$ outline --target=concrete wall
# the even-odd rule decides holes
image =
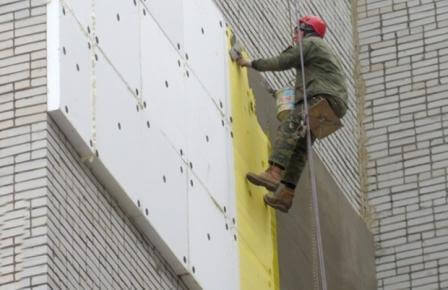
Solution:
[[[365,0],[358,3],[362,71],[366,87],[366,114],[365,125],[368,137],[368,153],[369,199],[376,208],[375,238],[377,245],[376,257],[378,289],[446,289],[448,285],[448,206],[447,201],[448,145],[448,2],[444,0],[414,0],[410,1],[392,0],[385,1]]]
[[[315,171],[317,180],[322,236],[327,277],[328,289],[343,290],[371,290],[376,289],[375,264],[374,256],[375,250],[373,236],[364,221],[353,208],[339,188],[334,179],[319,157],[314,154]],[[318,260],[315,236],[315,226],[313,213],[311,209],[311,190],[309,172],[306,168],[297,188],[295,200],[289,214],[277,213],[277,234],[280,280],[280,289],[284,290],[307,289],[318,289]],[[257,98],[257,114],[261,124],[266,133],[271,136],[275,134],[278,123],[272,111],[275,102],[266,91],[260,85],[261,75],[252,70],[249,75],[254,92]]]
[[[357,121],[357,100],[355,96],[355,84],[353,80],[353,72],[355,61],[354,54],[351,5],[349,1],[333,1],[327,0],[305,1],[291,1],[292,18],[296,19],[298,14],[302,16],[310,14],[321,15],[328,23],[328,33],[326,38],[336,54],[340,56],[347,81],[349,92],[349,110],[343,121],[345,127],[336,134],[321,142],[315,142],[315,150],[349,201],[359,213],[364,214],[365,202],[360,183],[358,152],[359,125]],[[270,57],[278,54],[291,44],[291,26],[296,20],[289,21],[288,0],[269,0],[231,1],[215,0],[225,15],[229,23],[239,39],[248,50],[253,58]],[[291,85],[290,82],[295,79],[293,71],[279,73],[267,73],[263,74],[271,87],[278,88]],[[297,3],[299,8],[295,9]]]
[[[132,288],[149,289],[186,289],[148,239],[141,234],[127,217],[118,204],[96,180],[58,128],[46,113],[46,0],[2,0],[0,4],[0,289],[12,289],[24,287],[61,289],[91,288],[118,289]]]

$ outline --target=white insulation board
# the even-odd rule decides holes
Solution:
[[[118,185],[118,200],[130,200],[134,205],[128,215],[143,217],[157,237],[167,247],[162,249],[175,269],[181,275],[191,275],[196,284],[205,289],[239,289],[238,250],[234,235],[235,192],[229,94],[228,61],[224,19],[212,1],[188,0],[157,1],[153,2],[128,0],[59,0],[48,4],[48,48],[49,86],[48,107],[50,113],[60,125],[85,160],[89,160],[107,172],[99,172],[98,176],[111,176],[101,181],[106,185]]]

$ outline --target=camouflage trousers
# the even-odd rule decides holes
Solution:
[[[303,119],[303,104],[298,104],[295,110],[291,111],[288,116],[279,126],[272,153],[269,160],[270,164],[277,164],[285,169],[285,173],[282,181],[288,184],[295,185],[297,184],[299,180],[306,163],[307,153],[307,142],[306,135],[303,137],[300,133],[301,126]],[[309,102],[309,106],[315,104],[321,97],[326,99],[338,117],[341,118],[345,115],[346,109],[345,105],[336,97],[324,95],[322,96],[314,96]],[[314,143],[315,137],[311,136],[312,143]]]

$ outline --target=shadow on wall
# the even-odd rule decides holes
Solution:
[[[327,277],[328,289],[355,290],[363,290],[376,289],[376,275],[374,255],[374,244],[373,237],[366,225],[347,200],[319,158],[314,154],[319,198],[319,205],[321,217],[321,225]],[[309,179],[309,172],[307,168],[304,173],[297,187],[295,200],[292,208],[288,214],[277,213],[277,229],[280,281],[280,289],[285,290],[308,289],[314,289],[318,271],[316,267],[317,255],[317,249],[313,247],[314,241],[313,223],[311,205],[311,189]],[[275,100],[263,85],[263,78],[260,73],[249,69],[249,81],[256,98],[256,109],[258,120],[272,142],[275,137],[278,122],[275,117]]]

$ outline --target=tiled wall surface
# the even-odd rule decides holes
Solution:
[[[338,185],[356,211],[361,213],[364,206],[359,174],[358,151],[359,126],[357,120],[357,101],[355,95],[355,83],[353,79],[354,60],[353,34],[351,17],[352,13],[350,1],[339,1],[319,0],[311,1],[257,0],[241,1],[233,0],[229,1],[215,0],[225,15],[229,23],[239,39],[254,59],[258,58],[275,56],[284,50],[291,42],[291,26],[296,20],[289,21],[289,7],[291,7],[291,18],[297,19],[297,15],[303,16],[311,14],[320,15],[328,24],[328,31],[326,39],[334,51],[341,59],[346,77],[349,91],[349,110],[343,120],[344,128],[321,142],[317,142],[314,146],[315,150],[335,179]],[[295,77],[293,71],[279,73],[264,73],[270,86],[276,89],[286,86],[290,86]]]
[[[358,5],[362,71],[366,86],[366,113],[365,126],[367,131],[369,159],[368,165],[369,187],[369,198],[376,211],[375,234],[377,245],[376,257],[378,289],[446,289],[448,285],[448,206],[447,202],[448,132],[448,1],[442,0],[360,0]]]
[[[46,261],[48,257],[47,228],[47,219],[46,214],[48,202],[46,184],[46,119],[46,39],[45,34],[46,28],[45,1],[20,1],[2,0],[0,4],[0,262],[0,289],[13,289],[21,287],[45,285],[48,281]]]
[[[30,288],[37,289],[96,289],[186,289],[149,240],[142,235],[83,163],[65,137],[46,113],[46,0],[0,0],[0,289]]]

